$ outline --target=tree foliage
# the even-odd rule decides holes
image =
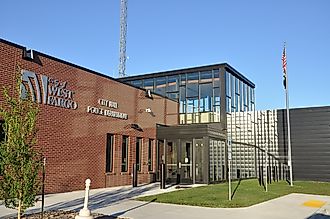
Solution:
[[[38,107],[29,97],[25,99],[20,98],[21,88],[21,79],[20,70],[18,67],[16,75],[16,83],[15,87],[4,87],[3,90],[4,101],[0,106],[0,117],[4,120],[3,127],[5,138],[0,144],[0,167],[2,178],[0,181],[0,199],[4,200],[5,206],[9,208],[13,208],[18,210],[18,218],[29,207],[34,206],[36,196],[40,191],[40,186],[39,173],[42,166],[42,157],[40,152],[34,147],[36,144],[36,135],[37,131],[36,127],[36,123],[38,112]]]

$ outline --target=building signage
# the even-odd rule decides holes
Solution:
[[[68,109],[73,109],[73,110],[77,109],[78,105],[73,99],[74,92],[67,88],[67,82],[62,82],[56,79],[51,78],[47,77],[49,76],[41,75],[38,81],[36,73],[26,70],[22,70],[22,85],[21,83],[22,98],[26,98],[28,92],[26,88],[27,83],[33,101],[47,105]],[[39,80],[41,81],[41,87],[40,85]]]
[[[90,113],[94,114],[99,115],[116,118],[126,120],[128,119],[128,115],[125,113],[123,113],[111,110],[112,109],[105,109],[97,107],[87,106],[87,112]],[[118,108],[118,103],[116,102],[104,99],[99,99],[98,102],[100,106],[116,109]]]

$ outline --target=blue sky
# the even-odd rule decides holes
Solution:
[[[129,0],[128,4],[127,71],[129,75],[217,63],[227,62],[256,84],[256,93],[257,109],[285,108],[285,99],[282,83],[281,57],[283,46],[283,41],[287,41],[287,53],[290,95],[290,107],[296,107],[329,105],[330,101],[330,0],[267,0],[234,0],[230,1],[216,0]],[[0,37],[10,41],[114,77],[118,76],[119,52],[119,22],[120,0],[58,0],[54,1],[36,0],[26,1],[20,0],[2,0],[0,6]]]

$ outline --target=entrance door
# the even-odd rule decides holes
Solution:
[[[193,177],[192,168],[192,156],[193,158],[192,149],[192,142],[190,141],[186,141],[182,140],[180,143],[180,149],[179,158],[178,167],[180,171],[180,183],[184,183],[191,184],[192,182],[192,175]]]
[[[166,183],[171,183],[169,184],[175,183],[179,183],[180,177],[178,166],[178,154],[179,156],[177,145],[175,141],[166,140],[166,159],[165,157],[166,162]]]
[[[203,142],[203,139],[194,139],[194,153],[195,155],[194,160],[195,158],[194,166],[194,170],[195,174],[194,179],[194,183],[207,183],[205,178],[208,177],[204,174],[206,174],[207,170],[205,159],[206,151],[206,147]]]
[[[160,176],[161,178],[160,174],[161,164],[164,164],[165,162],[165,158],[164,141],[162,140],[157,140],[157,161],[156,161],[157,163],[156,178],[157,181],[160,181]]]

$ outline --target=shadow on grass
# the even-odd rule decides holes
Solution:
[[[233,199],[234,195],[235,195],[237,190],[241,183],[242,179],[240,178],[231,196],[231,199]]]

